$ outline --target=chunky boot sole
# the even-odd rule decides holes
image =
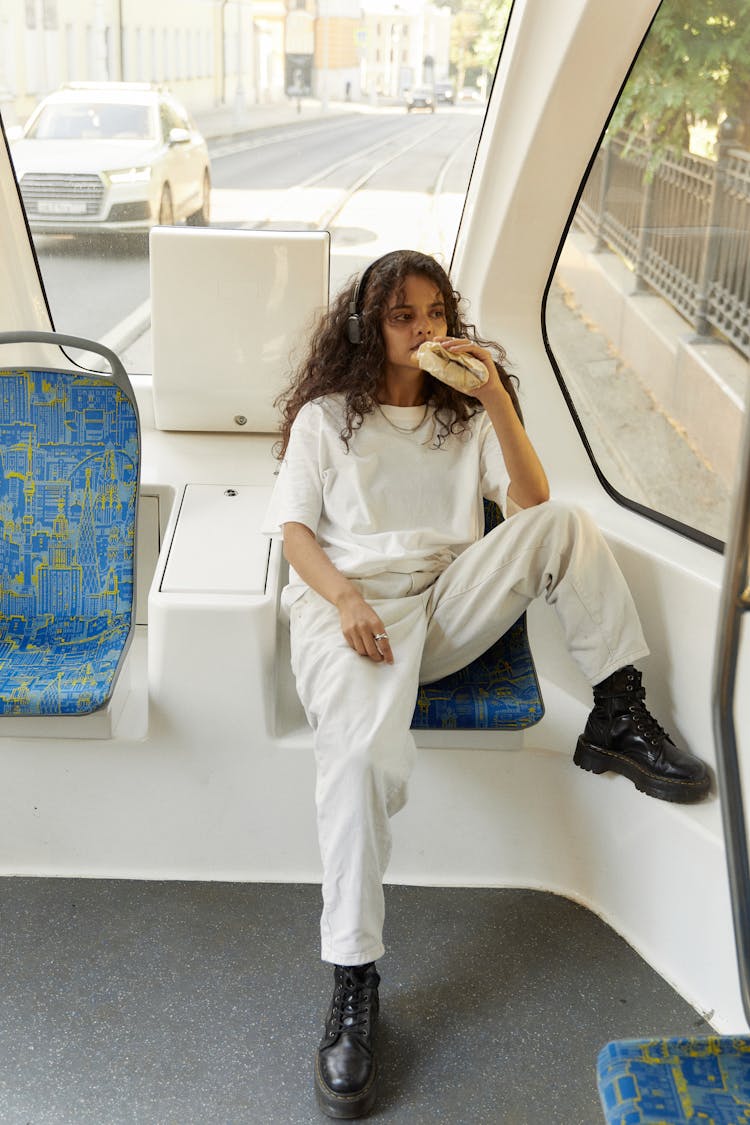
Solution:
[[[377,1092],[377,1065],[373,1062],[373,1071],[367,1084],[359,1091],[348,1095],[338,1094],[331,1090],[324,1081],[319,1069],[318,1060],[316,1056],[315,1065],[315,1092],[319,1107],[324,1114],[332,1118],[353,1120],[367,1116],[375,1106]]]
[[[581,768],[597,774],[612,770],[630,779],[638,790],[657,799],[678,803],[693,803],[702,800],[710,789],[710,778],[694,781],[664,778],[628,756],[592,744],[581,736],[578,740],[574,756],[574,763]]]

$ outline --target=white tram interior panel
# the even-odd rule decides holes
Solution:
[[[294,697],[276,605],[285,570],[279,546],[255,534],[275,466],[267,421],[238,426],[232,409],[225,426],[205,423],[211,376],[182,397],[180,427],[161,421],[159,372],[134,375],[143,442],[141,556],[148,606],[130,656],[132,689],[111,738],[70,739],[60,727],[44,737],[1,736],[0,864],[3,875],[312,882],[320,879],[313,809],[314,774],[310,735]],[[515,0],[452,263],[454,283],[468,297],[482,334],[503,341],[520,376],[524,417],[557,495],[592,511],[625,572],[642,615],[652,655],[643,663],[654,709],[690,748],[713,765],[709,684],[723,560],[716,551],[617,503],[603,487],[584,449],[544,342],[544,294],[582,178],[658,2]],[[550,612],[539,605],[529,614],[531,642],[547,711],[541,723],[519,735],[423,736],[409,806],[397,817],[389,880],[411,885],[532,887],[567,896],[599,914],[721,1032],[745,1027],[739,996],[718,797],[689,808],[646,799],[621,777],[594,777],[572,767],[572,751],[590,705],[589,688],[571,666]],[[7,153],[0,155],[0,329],[47,330],[51,322]],[[748,749],[750,670],[743,652],[738,675],[738,727]],[[228,399],[243,395],[250,365],[220,358]],[[55,350],[4,348],[3,362],[59,363]],[[237,550],[252,553],[252,579],[244,586],[228,563]],[[232,315],[239,324],[247,314],[247,289],[263,277],[237,284]],[[154,317],[170,317],[170,300],[154,297]],[[219,323],[209,326],[221,352]]]

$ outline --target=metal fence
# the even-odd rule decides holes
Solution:
[[[667,299],[704,337],[719,332],[745,356],[750,356],[750,154],[722,144],[716,161],[684,153],[667,156],[651,167],[652,155],[646,144],[637,139],[620,136],[608,140],[598,153],[586,183],[575,218],[578,225],[595,236],[597,250],[608,247],[618,252],[633,269],[636,289],[653,289]]]

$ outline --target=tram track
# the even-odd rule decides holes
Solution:
[[[312,229],[326,229],[332,224],[355,194],[362,189],[381,172],[401,158],[427,142],[442,131],[442,125],[436,123],[432,128],[389,154],[358,177],[346,188],[341,189],[342,195],[333,205],[328,207],[314,220],[309,219],[304,222]],[[392,144],[404,130],[399,129],[364,149],[348,155],[320,170],[298,184],[286,189],[282,198],[288,199],[297,195],[310,188],[320,185],[333,174],[357,163]],[[437,196],[443,188],[447,174],[465,145],[476,139],[476,134],[472,133],[462,139],[443,161],[433,181],[432,189],[428,192],[433,208]],[[266,229],[280,221],[278,215],[267,215],[251,225],[245,229],[259,230]]]
[[[440,127],[436,126],[428,133],[411,142],[369,168],[367,172],[357,178],[348,188],[344,189],[342,196],[333,207],[329,208],[317,219],[316,229],[327,229],[334,221],[352,197],[380,172],[440,131]],[[320,183],[334,172],[356,162],[391,143],[392,137],[343,159],[296,188],[290,190],[302,190]],[[261,224],[257,229],[263,229]]]

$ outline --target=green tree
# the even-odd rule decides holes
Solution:
[[[475,63],[488,73],[490,79],[495,71],[513,0],[481,0],[480,6],[481,16],[481,24],[478,37],[474,47],[474,55]]]
[[[478,4],[467,5],[454,14],[451,24],[451,34],[450,55],[452,67],[454,68],[457,88],[459,89],[465,85],[466,72],[474,66],[474,48],[479,36],[481,17]]]
[[[454,12],[451,28],[451,61],[458,89],[464,85],[467,74],[477,75],[485,72],[490,79],[495,70],[512,0],[452,0],[449,5]]]
[[[664,0],[658,12],[613,116],[611,133],[624,129],[646,135],[657,154],[670,147],[686,148],[689,140],[689,126],[704,121],[714,126],[724,118],[735,119],[746,144],[750,144],[750,0]]]

